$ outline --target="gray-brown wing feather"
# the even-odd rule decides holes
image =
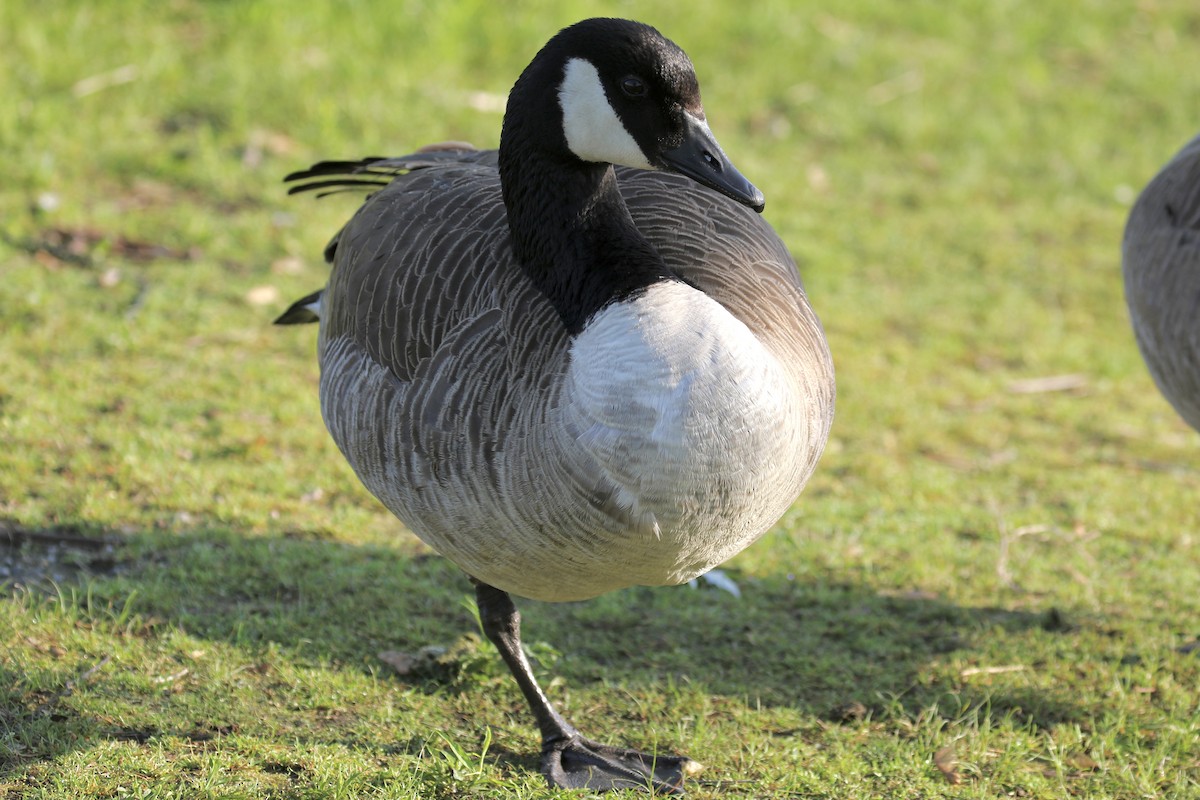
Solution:
[[[497,306],[496,293],[516,269],[507,253],[507,234],[498,187],[487,168],[458,166],[439,170],[421,170],[403,177],[369,199],[338,236],[334,267],[323,303],[322,318],[327,337],[349,336],[367,350],[371,357],[401,380],[411,380],[419,368],[438,350],[444,338],[461,323]]]

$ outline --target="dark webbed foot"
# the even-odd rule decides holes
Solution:
[[[590,789],[596,791],[627,789],[639,789],[655,794],[683,794],[682,784],[685,777],[700,771],[700,764],[682,756],[652,754],[595,743],[577,734],[568,738],[547,742],[542,751],[541,770],[552,786],[570,789]]]
[[[553,788],[601,790],[636,789],[656,794],[683,794],[682,785],[684,778],[699,771],[700,765],[683,756],[648,754],[633,750],[595,743],[585,738],[556,711],[540,688],[521,647],[519,614],[506,593],[475,579],[477,603],[484,632],[497,648],[513,675],[528,703],[542,735],[541,771]]]

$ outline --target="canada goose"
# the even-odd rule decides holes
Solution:
[[[1125,229],[1122,250],[1123,270],[1126,298],[1139,348],[1159,389],[1185,421],[1200,432],[1200,135],[1190,141],[1147,185],[1133,206]]]
[[[320,405],[330,433],[366,487],[421,538],[464,570],[473,579],[482,624],[525,695],[542,736],[541,769],[552,786],[601,789],[633,786],[674,793],[695,764],[684,757],[642,753],[590,742],[557,713],[539,687],[521,649],[519,617],[508,593],[548,601],[580,600],[629,585],[676,585],[705,572],[745,548],[775,523],[800,493],[826,443],[833,412],[834,376],[827,345],[786,248],[760,216],[764,197],[728,161],[706,123],[693,66],[684,52],[651,27],[623,20],[592,19],[562,30],[537,54],[510,92],[498,152],[440,148],[399,158],[320,163],[287,179],[310,181],[291,190],[380,185],[325,250],[333,269],[327,288],[294,304],[279,322],[319,321]]]

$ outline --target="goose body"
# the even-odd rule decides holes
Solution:
[[[659,281],[635,297],[603,307],[572,337],[545,297],[530,283],[510,252],[495,160],[477,153],[445,154],[433,166],[417,168],[372,197],[337,239],[332,279],[322,298],[320,345],[322,413],[334,439],[368,489],[425,541],[478,579],[517,595],[543,600],[578,600],[627,585],[682,583],[730,558],[767,530],[792,503],[813,469],[828,429],[833,390],[823,338],[786,251],[761,217],[683,178],[652,172],[618,171],[617,183],[636,223],[682,279]],[[694,215],[704,219],[712,235],[694,236]]]
[[[1141,193],[1132,210],[1124,233],[1122,256],[1126,299],[1140,351],[1160,391],[1187,423],[1200,432],[1200,136],[1196,137],[1171,159]]]
[[[380,185],[326,250],[333,267],[326,290],[299,301],[280,321],[320,320],[321,408],[329,432],[365,486],[427,543],[461,567],[475,581],[484,627],[517,678],[543,731],[543,770],[553,785],[607,788],[649,780],[662,791],[678,787],[687,759],[662,760],[589,742],[556,714],[523,662],[509,593],[542,600],[578,600],[634,584],[679,584],[711,569],[746,547],[771,527],[795,500],[816,465],[831,424],[835,386],[828,347],[785,246],[758,214],[763,196],[730,164],[706,125],[690,60],[650,27],[618,20],[589,20],[558,33],[534,59],[511,93],[499,150],[438,149],[399,158],[324,163],[289,178],[310,181],[298,189]]]

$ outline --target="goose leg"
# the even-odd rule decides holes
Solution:
[[[472,578],[475,584],[477,603],[484,632],[496,647],[516,680],[530,707],[542,736],[541,770],[553,788],[605,790],[637,788],[656,794],[682,794],[683,776],[696,772],[700,766],[683,756],[649,754],[592,742],[584,737],[556,711],[538,684],[523,651],[520,640],[520,615],[506,592]]]

